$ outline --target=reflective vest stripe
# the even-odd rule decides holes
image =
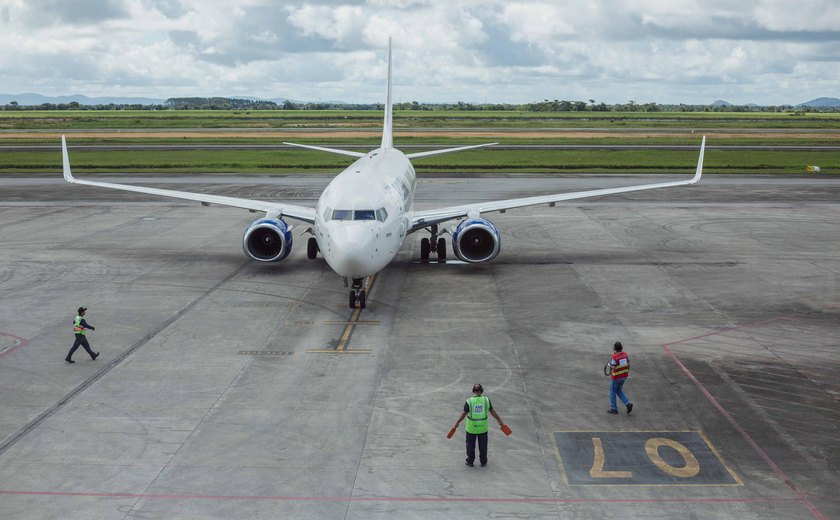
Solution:
[[[81,325],[81,321],[83,318],[79,315],[77,315],[74,321],[74,326],[73,330],[74,334],[78,334],[85,335],[85,328]]]
[[[620,352],[612,355],[612,360],[615,364],[612,369],[612,379],[617,379],[626,378],[629,374],[629,357],[625,352]]]
[[[467,433],[476,434],[486,433],[489,429],[488,425],[489,407],[490,404],[489,399],[483,396],[473,396],[468,399],[467,403],[469,407],[466,424],[466,429]]]

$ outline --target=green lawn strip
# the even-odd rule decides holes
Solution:
[[[565,127],[584,128],[601,127],[624,128],[732,128],[749,127],[758,128],[840,128],[840,114],[836,113],[706,112],[555,112],[455,111],[434,110],[430,111],[395,111],[394,123],[397,128],[406,127],[490,128]],[[302,128],[331,126],[362,128],[376,128],[382,125],[382,112],[377,110],[361,111],[342,110],[326,111],[196,111],[180,110],[142,111],[4,111],[0,112],[0,129],[117,129],[140,128],[146,129],[199,128]]]
[[[490,172],[622,172],[692,172],[697,158],[696,151],[648,150],[511,150],[487,149],[415,160],[417,172],[485,171]],[[270,150],[102,151],[77,150],[71,153],[71,162],[76,173],[107,172],[315,172],[338,172],[352,163],[350,158],[312,151],[298,150],[282,153]],[[824,173],[840,172],[840,154],[832,152],[706,150],[705,171],[712,173],[803,173],[808,164],[818,164]],[[60,172],[60,155],[56,152],[4,152],[0,157],[0,173],[45,172]]]
[[[590,146],[605,145],[658,145],[699,146],[702,135],[663,137],[646,137],[629,134],[625,137],[568,138],[564,137],[537,138],[533,137],[456,137],[434,136],[408,137],[396,136],[395,143],[397,147],[409,145],[450,146],[460,146],[493,142],[505,145],[525,145],[529,146],[552,145],[585,145]],[[214,137],[210,134],[202,138],[118,137],[98,138],[74,137],[71,133],[68,137],[68,147],[78,146],[103,145],[119,146],[124,145],[179,145],[190,146],[213,145],[281,145],[284,140],[304,144],[320,144],[330,146],[352,145],[367,146],[371,149],[378,147],[380,140],[379,136],[369,138],[300,136],[288,137]],[[765,138],[707,138],[707,146],[840,146],[840,133],[836,138],[790,138],[769,136]],[[57,138],[4,138],[0,133],[0,146],[61,146]]]

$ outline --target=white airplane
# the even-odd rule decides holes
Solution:
[[[398,253],[408,235],[420,230],[427,230],[431,237],[421,239],[421,259],[425,261],[435,252],[439,261],[446,259],[446,243],[439,230],[439,224],[456,220],[449,230],[454,254],[465,263],[489,262],[499,254],[501,245],[499,229],[484,216],[488,213],[541,204],[554,206],[557,202],[636,191],[696,184],[701,179],[705,142],[704,135],[694,178],[688,180],[555,194],[460,205],[428,210],[413,210],[416,179],[412,159],[490,146],[494,143],[405,154],[392,146],[391,48],[389,39],[386,97],[383,134],[380,147],[368,153],[290,143],[283,144],[354,157],[358,159],[332,180],[321,194],[315,208],[282,203],[185,192],[77,179],[72,175],[65,137],[62,138],[63,174],[68,183],[129,191],[234,207],[265,213],[265,217],[256,220],[244,231],[243,248],[247,256],[258,262],[276,262],[288,257],[293,243],[292,228],[284,219],[291,219],[311,224],[307,248],[308,258],[315,259],[319,250],[328,264],[346,282],[351,281],[350,308],[365,308],[367,279],[388,265]]]

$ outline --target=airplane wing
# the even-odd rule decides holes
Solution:
[[[592,197],[646,190],[696,184],[701,180],[705,143],[705,136],[703,136],[699,157],[694,177],[688,180],[602,189],[547,195],[487,202],[427,210],[417,211],[412,213],[410,232],[435,224],[468,216],[473,217],[485,213],[535,205],[546,204]]]
[[[73,176],[71,171],[65,138],[62,134],[63,178],[69,183],[127,191],[195,201],[200,202],[204,205],[214,204],[247,209],[253,211],[264,211],[269,214],[275,214],[279,216],[284,216],[308,223],[313,223],[315,219],[315,209],[311,208],[287,204],[222,196],[152,188],[78,179]]]

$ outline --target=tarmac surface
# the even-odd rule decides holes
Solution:
[[[422,233],[411,235],[396,260],[373,279],[366,310],[347,309],[347,289],[322,260],[307,260],[300,225],[291,257],[276,265],[248,262],[241,250],[242,232],[257,215],[233,209],[67,185],[59,179],[0,179],[0,484],[0,518],[7,519],[426,518],[840,518],[840,383],[840,178],[706,176],[700,185],[489,214],[502,231],[502,253],[487,265],[417,261]],[[665,180],[649,176],[568,176],[547,178],[422,178],[418,188],[417,207]],[[118,178],[113,181],[313,204],[329,177]],[[479,381],[513,434],[506,438],[491,420],[489,465],[464,466],[464,425],[450,441],[446,437],[474,383]],[[625,390],[635,406],[632,414],[607,415],[609,382],[602,372],[615,340],[623,341],[633,366]],[[81,348],[70,366],[63,359],[73,340],[71,322],[79,305],[87,306],[91,345],[102,355],[93,362]]]

